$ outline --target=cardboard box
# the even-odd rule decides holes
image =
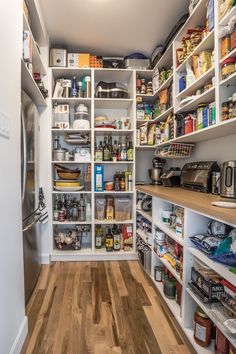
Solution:
[[[82,68],[89,68],[90,62],[90,54],[86,53],[80,53],[78,54],[79,58],[79,67]]]
[[[124,247],[124,251],[132,251],[133,247],[133,228],[131,224],[129,225],[124,225],[123,228],[123,237]]]
[[[30,32],[31,31],[25,30],[23,32],[23,59],[24,61],[32,63],[32,36]]]
[[[95,176],[94,181],[95,185],[94,188],[96,192],[103,192],[104,190],[104,166],[100,165],[95,165],[94,168],[94,174]]]
[[[68,53],[68,67],[79,67],[79,53]]]
[[[102,68],[103,66],[103,60],[101,56],[100,57],[95,55],[90,55],[90,67],[93,68]]]

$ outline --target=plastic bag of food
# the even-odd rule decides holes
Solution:
[[[168,90],[167,88],[163,90],[158,94],[159,98],[159,101],[160,105],[164,104],[165,106],[168,102]]]
[[[155,94],[159,88],[160,87],[159,78],[159,72],[158,68],[157,68],[154,73],[152,78],[152,82],[153,94]]]
[[[192,69],[191,65],[188,61],[186,64],[186,73],[187,71],[186,80],[186,85],[187,87],[194,83],[195,81],[195,76]]]
[[[200,234],[190,237],[190,239],[200,250],[209,255],[214,254],[218,247],[220,243],[221,242],[219,238],[213,236],[208,234]]]
[[[140,145],[148,144],[147,143],[147,138],[148,126],[148,122],[146,123],[141,126],[140,127]]]
[[[212,65],[212,52],[210,51],[202,51],[199,55],[199,68],[200,76],[207,72],[210,69]]]
[[[154,124],[150,124],[148,128],[147,144],[150,145],[154,145],[155,141],[156,126],[155,122]]]

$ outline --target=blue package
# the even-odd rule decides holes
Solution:
[[[207,107],[205,107],[202,112],[202,127],[204,128],[208,127],[209,123],[209,108]]]
[[[183,91],[186,87],[186,80],[185,75],[184,75],[180,77],[179,80],[179,93]]]
[[[94,168],[94,188],[96,192],[103,192],[104,190],[104,166],[100,165],[95,165]]]

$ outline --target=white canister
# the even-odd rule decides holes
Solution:
[[[161,217],[162,223],[167,224],[165,225],[170,225],[170,219],[172,212],[173,211],[163,211],[165,210],[161,211]]]
[[[156,230],[155,235],[156,239],[159,241],[165,241],[165,233],[160,230]]]

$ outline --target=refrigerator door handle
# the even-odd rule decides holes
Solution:
[[[40,214],[39,207],[36,209],[29,215],[23,220],[23,224],[25,222],[30,218],[35,215],[36,216]]]
[[[25,195],[26,183],[27,165],[27,146],[26,135],[25,124],[23,108],[22,107],[21,114],[22,134],[23,142],[23,163],[22,180],[22,202],[24,199]]]
[[[41,217],[41,212],[40,214],[36,214],[34,220],[28,225],[24,228],[23,227],[23,232],[27,231],[31,228],[39,221]]]

